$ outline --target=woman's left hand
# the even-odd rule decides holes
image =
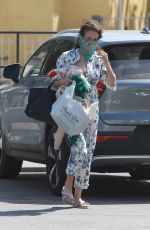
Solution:
[[[97,54],[101,57],[104,63],[105,64],[109,62],[108,55],[105,51],[100,48],[97,49]]]
[[[100,48],[97,49],[97,54],[102,58],[103,62],[105,65],[107,73],[107,81],[108,85],[112,87],[115,86],[116,82],[116,77],[115,73],[114,73],[109,61],[108,56],[109,55]]]

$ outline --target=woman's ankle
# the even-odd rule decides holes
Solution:
[[[64,187],[63,187],[66,192],[72,193],[72,185],[69,184],[69,185],[65,183]]]
[[[76,202],[77,202],[83,199],[80,198],[82,197],[78,197],[74,196],[75,203]]]
[[[68,192],[72,193],[73,183],[74,176],[67,176],[66,183],[65,181],[64,189]]]
[[[75,193],[74,198],[77,202],[78,201],[81,199],[82,192],[82,189],[78,187],[75,188]]]

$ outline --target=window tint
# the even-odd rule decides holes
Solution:
[[[149,53],[150,49],[150,45],[144,44],[130,44],[126,45],[119,45],[118,47],[116,46],[108,48],[105,48],[105,49],[109,54],[110,59],[114,60],[114,58],[117,60],[136,60],[140,59],[142,53],[146,55],[146,54],[148,55],[149,54],[149,60],[150,58],[150,53]]]
[[[23,76],[24,77],[36,77],[38,76],[42,66],[45,60],[45,59],[50,51],[54,46],[56,42],[57,41],[52,40],[46,43],[37,50],[28,62],[25,67],[23,71],[22,77]]]
[[[47,74],[49,71],[55,68],[56,68],[56,62],[58,58],[62,53],[75,47],[76,45],[73,39],[72,40],[66,39],[67,40],[62,39],[60,40],[59,40],[56,46],[53,50],[51,54],[49,56],[46,62],[42,72],[44,73],[42,74]]]
[[[144,43],[140,44],[125,44],[117,46],[105,47],[105,50],[108,54],[109,59],[112,67],[117,76],[118,79],[146,79],[146,78],[150,79],[150,64],[149,66],[150,60],[150,44],[148,43],[142,44]]]

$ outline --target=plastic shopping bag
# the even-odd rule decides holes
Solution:
[[[67,134],[71,136],[76,135],[77,135],[87,128],[93,117],[93,109],[97,107],[97,105],[98,104],[94,103],[87,109],[85,109],[81,102],[78,101],[74,99],[73,98],[75,87],[75,82],[73,82],[73,84],[65,89],[65,91],[57,100],[52,106],[51,115],[54,120],[58,126],[62,127]]]

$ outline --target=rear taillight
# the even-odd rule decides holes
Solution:
[[[97,142],[103,142],[107,140],[114,139],[127,139],[130,137],[127,135],[121,135],[123,136],[119,135],[121,136],[117,135],[118,136],[112,135],[108,135],[110,136],[106,135],[104,136],[97,136]]]
[[[97,84],[98,93],[99,99],[101,97],[104,92],[106,87],[102,81],[100,79]]]

